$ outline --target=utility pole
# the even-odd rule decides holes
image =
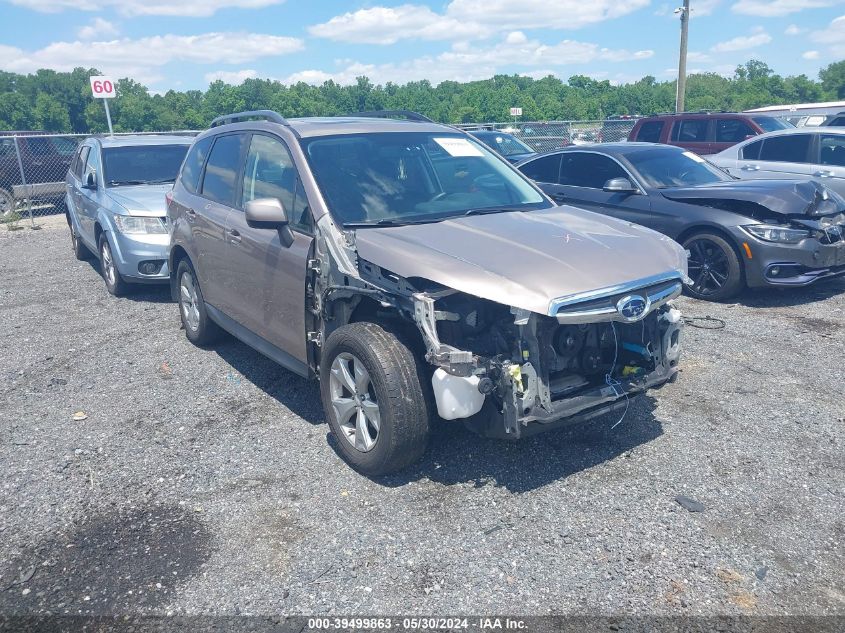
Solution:
[[[690,11],[690,0],[684,0],[683,6],[674,11],[680,14],[681,25],[680,46],[677,84],[676,103],[676,112],[680,113],[684,111],[684,107],[686,80],[686,70],[688,39],[688,27]]]

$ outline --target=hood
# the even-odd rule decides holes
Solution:
[[[669,199],[681,201],[733,200],[755,203],[776,214],[787,216],[821,216],[839,213],[845,210],[845,199],[816,181],[782,180],[738,180],[684,188],[672,188],[660,190],[661,195]],[[736,210],[741,213],[741,209]]]
[[[165,194],[172,189],[172,183],[167,184],[123,186],[108,188],[108,194],[115,202],[123,207],[133,216],[159,216],[164,217],[166,213],[166,205]]]
[[[640,226],[571,207],[565,206],[546,210],[463,217],[430,224],[393,227],[358,229],[355,238],[357,250],[361,258],[406,278],[423,278],[462,292],[503,304],[548,315],[551,302],[559,298],[615,286],[673,272],[680,278],[686,278],[686,252],[668,237]]]

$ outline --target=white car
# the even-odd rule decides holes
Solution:
[[[756,136],[709,157],[710,161],[739,179],[800,179],[817,180],[838,193],[845,195],[845,129],[830,127],[804,127],[781,130]]]

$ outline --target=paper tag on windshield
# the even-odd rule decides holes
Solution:
[[[683,155],[697,162],[702,163],[707,162],[702,158],[696,154],[688,151],[683,151]]]
[[[482,157],[483,153],[466,139],[462,138],[434,138],[433,140],[445,150],[450,155],[454,157]]]

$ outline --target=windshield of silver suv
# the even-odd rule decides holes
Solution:
[[[108,186],[169,183],[174,182],[182,162],[187,152],[189,145],[145,145],[103,148],[104,178]]]
[[[438,132],[410,132],[406,133],[372,133],[303,139],[302,146],[333,218],[344,226],[364,227],[433,222],[462,215],[530,210],[553,207],[549,201],[482,144],[464,135]]]
[[[732,177],[692,152],[680,151],[665,151],[664,146],[641,151],[627,153],[626,158],[639,174],[648,186],[659,188],[681,187],[702,185],[735,180]]]

